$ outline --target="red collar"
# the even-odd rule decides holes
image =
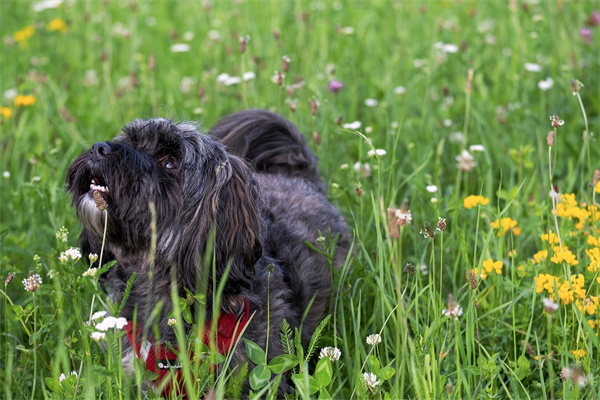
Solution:
[[[146,369],[158,375],[158,376],[153,382],[158,388],[173,369],[177,371],[175,373],[178,383],[182,383],[181,363],[178,361],[178,357],[165,343],[157,344],[148,339],[142,344],[141,329],[137,327],[129,320],[125,328],[127,336],[139,359],[144,360],[146,365]],[[249,301],[245,298],[244,313],[240,319],[235,314],[223,314],[219,316],[217,323],[217,330],[214,339],[214,345],[222,355],[226,355],[237,342],[248,322],[250,313],[249,310]],[[205,325],[203,339],[203,343],[210,348],[211,338],[211,329],[212,321],[208,321]],[[171,392],[173,382],[168,382],[161,393],[166,396]],[[183,392],[183,385],[176,385],[178,394]],[[189,354],[190,360],[194,355],[190,350]]]

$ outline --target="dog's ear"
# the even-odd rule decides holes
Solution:
[[[220,281],[227,267],[231,264],[224,291],[223,307],[228,307],[232,303],[237,303],[236,297],[250,288],[251,277],[254,271],[254,265],[262,254],[261,242],[260,191],[251,169],[244,161],[237,157],[226,153],[223,148],[215,143],[219,150],[204,168],[204,172],[201,196],[197,203],[198,209],[189,217],[183,232],[178,265],[180,275],[188,289],[196,289],[202,276],[199,272],[203,270],[212,283],[212,264],[210,258],[202,270],[197,268],[204,263],[206,250],[212,248],[216,272],[215,280]],[[214,236],[214,243],[207,242]]]

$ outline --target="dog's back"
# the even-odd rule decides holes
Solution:
[[[226,146],[230,152],[247,160],[253,165],[257,172],[280,174],[291,177],[300,177],[321,186],[321,181],[317,169],[316,159],[306,144],[304,138],[295,125],[277,114],[265,110],[251,109],[232,114],[222,119],[210,130],[209,135],[218,138],[220,142]]]
[[[325,187],[317,171],[317,160],[294,124],[278,115],[264,110],[246,110],[231,115],[219,121],[208,134],[219,139],[231,153],[246,159],[256,170],[255,176],[261,188],[262,204],[262,215],[266,229],[262,236],[263,256],[272,257],[281,266],[283,281],[290,290],[289,302],[300,320],[304,314],[303,336],[306,341],[327,310],[331,288],[330,271],[324,256],[310,249],[306,242],[322,248],[328,245],[318,241],[320,232],[326,238],[331,230],[332,237],[338,237],[336,254],[332,261],[332,266],[338,268],[344,263],[350,247],[350,236],[348,228],[339,211],[327,200]],[[310,305],[310,312],[304,313]]]

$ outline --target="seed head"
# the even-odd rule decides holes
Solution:
[[[6,286],[11,283],[15,276],[15,274],[11,272],[12,273],[9,273],[5,281],[5,286]]]
[[[478,284],[477,276],[473,270],[468,270],[466,273],[466,278],[467,282],[471,288],[471,289],[475,290],[477,288]]]
[[[439,219],[437,225],[437,229],[440,231],[444,231],[446,227],[446,219],[439,217]]]
[[[598,169],[594,171],[593,179],[592,183],[594,188],[597,185],[600,180],[600,169],[599,171]]]
[[[584,86],[579,80],[575,79],[571,79],[570,81],[571,87],[573,94],[574,95],[579,92],[582,87],[584,87]]]
[[[555,129],[564,125],[564,121],[560,119],[561,118],[557,115],[553,115],[551,116],[550,117],[551,124]]]
[[[390,236],[395,239],[399,238],[398,224],[396,215],[396,211],[395,207],[390,207],[387,209],[388,215],[388,221],[390,232]]]
[[[554,142],[554,138],[555,138],[553,130],[550,130],[547,137],[547,142],[548,146],[553,146]]]
[[[97,207],[101,210],[103,211],[107,209],[107,204],[106,202],[99,191],[97,190],[96,189],[93,193],[93,197]]]
[[[415,272],[415,266],[411,263],[409,262],[405,264],[403,268],[403,272],[407,273],[412,274]]]
[[[287,72],[289,69],[290,63],[291,61],[289,57],[285,55],[282,58],[282,68],[284,72]]]
[[[432,238],[435,236],[435,232],[432,227],[430,223],[426,222],[425,221],[424,230],[423,228],[420,232],[426,239],[428,238]]]

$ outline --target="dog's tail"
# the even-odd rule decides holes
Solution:
[[[210,130],[209,134],[217,139],[228,148],[231,153],[244,158],[254,166],[258,172],[272,173],[304,178],[315,183],[320,186],[321,182],[318,172],[316,158],[306,144],[304,137],[293,123],[274,113],[264,110],[249,109],[232,114],[222,119]]]

